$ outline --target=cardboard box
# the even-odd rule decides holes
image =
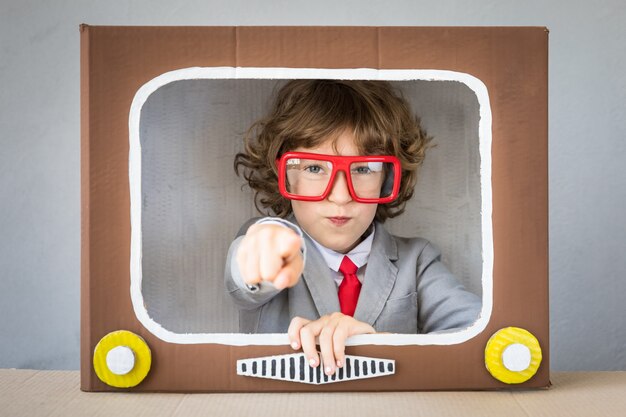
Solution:
[[[220,392],[441,390],[549,387],[547,124],[547,32],[546,28],[287,27],[98,27],[81,25],[81,180],[82,188],[81,389],[88,391],[119,391],[100,380],[94,368],[94,350],[109,333],[124,329],[140,336],[149,347],[150,365],[133,391]],[[387,79],[409,92],[432,97],[421,104],[425,110],[435,102],[442,106],[441,119],[430,124],[439,130],[459,122],[458,137],[476,136],[465,143],[474,175],[466,180],[477,192],[467,224],[480,231],[470,259],[456,268],[478,270],[484,309],[478,322],[463,332],[439,335],[362,335],[350,340],[347,355],[393,360],[393,375],[317,385],[242,376],[242,359],[293,354],[285,335],[242,335],[229,331],[233,313],[220,296],[210,300],[222,278],[223,256],[243,216],[254,213],[250,194],[241,194],[235,173],[226,170],[241,145],[237,132],[261,112],[271,92],[285,80],[295,78]],[[486,368],[488,342],[498,330],[510,327],[522,328],[535,337],[541,354],[531,354],[538,369],[534,376],[514,385],[497,380]],[[523,339],[504,341],[494,360],[501,361],[502,346],[524,344]],[[463,121],[444,117],[459,107]],[[462,253],[461,244],[451,239],[452,253]],[[221,220],[206,223],[207,212]],[[199,156],[216,159],[214,168]],[[464,211],[455,221],[464,228]],[[189,243],[209,246],[191,250]],[[140,351],[124,341],[141,360]],[[209,280],[214,286],[200,291]],[[212,198],[203,199],[208,189]]]

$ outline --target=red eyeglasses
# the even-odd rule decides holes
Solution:
[[[342,171],[345,175],[351,197],[355,201],[362,203],[388,203],[396,199],[399,191],[401,176],[401,163],[395,156],[341,156],[299,152],[286,152],[277,161],[278,169],[279,189],[282,195],[289,199],[307,201],[320,201],[325,199],[329,194],[338,171]]]

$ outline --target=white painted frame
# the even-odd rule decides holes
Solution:
[[[447,333],[429,334],[374,334],[353,336],[346,341],[346,345],[449,345],[462,343],[481,333],[486,327],[492,312],[493,304],[493,245],[491,173],[492,115],[487,88],[481,80],[466,73],[442,70],[383,70],[366,68],[350,69],[223,67],[193,67],[167,72],[147,82],[136,93],[131,106],[129,120],[129,174],[131,221],[130,294],[134,311],[139,321],[154,335],[165,342],[181,344],[194,344],[213,343],[238,346],[255,345],[289,345],[288,334],[194,333],[188,334],[176,333],[166,329],[150,317],[145,307],[142,291],[141,168],[140,116],[142,108],[150,95],[163,86],[175,81],[198,79],[346,79],[404,81],[418,80],[433,81],[455,81],[463,83],[475,93],[479,104],[479,139],[481,203],[482,257],[482,309],[479,319],[471,326],[464,330]]]

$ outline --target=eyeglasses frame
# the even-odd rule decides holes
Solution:
[[[322,201],[327,197],[334,183],[337,172],[343,171],[347,182],[349,191],[351,196],[354,201],[361,203],[376,204],[374,203],[383,204],[394,201],[398,196],[401,180],[401,163],[397,157],[390,155],[374,155],[348,156],[330,155],[302,152],[285,152],[277,161],[279,190],[282,196],[291,200],[306,201]],[[286,161],[291,158],[308,159],[315,160],[328,161],[332,163],[332,170],[328,185],[324,192],[319,196],[301,196],[292,194],[287,191],[285,179],[286,179]],[[359,198],[356,194],[349,171],[350,164],[356,162],[376,162],[393,163],[394,182],[392,192],[388,197],[372,199]]]

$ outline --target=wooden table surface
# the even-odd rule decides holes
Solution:
[[[323,417],[330,416],[356,417],[390,415],[394,416],[496,416],[500,417],[565,416],[626,417],[626,372],[597,372],[553,373],[551,379],[553,386],[547,390],[525,391],[469,392],[338,393],[234,394],[147,394],[125,393],[87,393],[79,390],[79,371],[45,371],[0,369],[0,416],[105,416],[109,417],[136,416],[204,416],[208,415],[231,416],[274,416],[278,415]]]

